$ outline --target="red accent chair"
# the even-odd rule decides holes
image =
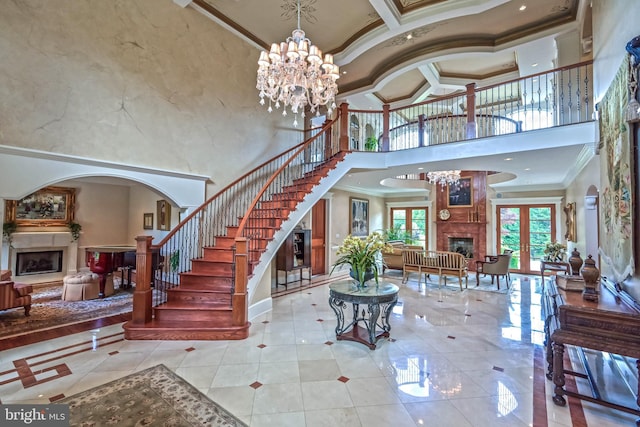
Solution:
[[[10,280],[5,281],[0,281],[0,310],[3,310],[20,307],[24,307],[25,316],[30,316],[29,312],[31,307],[31,294],[33,291],[32,285],[20,283],[15,283]]]

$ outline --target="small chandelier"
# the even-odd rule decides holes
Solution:
[[[455,184],[459,181],[461,170],[446,170],[444,171],[433,171],[427,173],[427,180],[432,184],[440,184],[442,191],[447,184]]]
[[[265,104],[265,97],[269,99],[268,111],[272,112],[272,101],[277,109],[283,104],[283,116],[287,115],[287,106],[295,116],[293,125],[297,127],[297,112],[301,109],[301,116],[305,117],[304,109],[308,104],[311,111],[319,115],[319,107],[328,104],[328,115],[336,108],[335,97],[338,92],[336,81],[339,77],[339,67],[333,63],[333,56],[325,53],[323,61],[321,50],[308,39],[300,28],[300,0],[297,1],[297,15],[298,27],[286,41],[279,44],[273,42],[269,53],[262,51],[258,61],[257,83],[256,87],[260,92],[260,106]]]

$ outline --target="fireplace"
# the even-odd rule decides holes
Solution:
[[[486,244],[486,224],[482,223],[444,222],[437,225],[438,229],[437,250],[463,253],[468,260],[468,267],[470,271],[475,271],[476,265],[475,261],[484,259]]]
[[[35,275],[42,274],[57,273],[62,271],[63,251],[61,250],[47,250],[45,251],[17,252],[16,267],[15,275],[20,276]]]
[[[78,246],[77,241],[73,240],[70,232],[54,231],[38,231],[36,232],[17,232],[12,235],[13,239],[10,248],[6,241],[1,242],[3,246],[1,264],[11,270],[16,277],[20,277],[20,282],[30,284],[36,284],[56,282],[60,282],[65,275],[77,273],[78,262]]]
[[[467,258],[474,258],[474,239],[470,237],[448,237],[449,251],[451,252],[455,252],[459,253],[463,255]]]

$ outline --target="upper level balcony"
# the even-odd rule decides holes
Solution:
[[[579,170],[596,152],[596,112],[592,89],[593,71],[592,62],[589,61],[485,87],[478,87],[473,83],[467,85],[466,90],[400,108],[385,106],[379,111],[350,109],[347,103],[340,105],[339,119],[331,130],[332,144],[343,151],[388,153],[383,163],[370,157],[366,168],[397,168],[387,177],[413,173],[415,169],[396,169],[401,167],[420,164],[427,170],[434,167],[503,171],[500,167],[493,168],[488,164],[479,165],[478,158],[490,155],[507,157],[514,152],[527,152],[531,163],[540,164],[542,159],[547,159],[549,164],[556,162],[563,172]],[[525,174],[512,173],[510,186],[524,187],[527,182],[536,184],[539,189],[558,189],[567,184],[569,173],[558,178],[539,174],[534,178],[523,178]],[[436,150],[425,148],[426,152],[407,151],[424,147],[440,147]],[[540,150],[549,150],[545,158]],[[379,173],[375,179],[386,177]]]

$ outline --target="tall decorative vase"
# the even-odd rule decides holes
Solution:
[[[585,287],[582,294],[583,298],[588,301],[592,301],[597,302],[599,298],[597,289],[596,288],[600,273],[598,269],[595,265],[595,261],[593,260],[591,254],[584,262],[584,266],[581,272],[585,283]]]
[[[569,262],[571,266],[572,274],[572,275],[577,276],[575,275],[580,275],[580,269],[583,265],[583,261],[578,250],[574,248],[569,259]]]

